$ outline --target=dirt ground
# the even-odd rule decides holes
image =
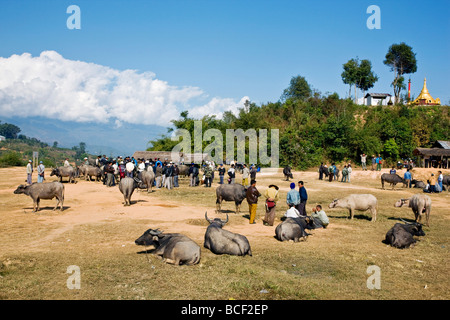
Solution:
[[[203,216],[207,210],[209,217],[225,217],[224,213],[216,215],[214,189],[218,186],[216,178],[212,188],[197,187],[193,188],[188,187],[186,179],[181,180],[181,188],[173,190],[160,189],[149,194],[145,191],[135,191],[132,197],[132,206],[123,207],[123,197],[117,186],[108,188],[101,183],[78,180],[76,184],[65,183],[65,199],[63,212],[52,210],[56,200],[41,200],[41,211],[32,213],[32,199],[25,195],[16,195],[12,193],[19,184],[25,183],[25,168],[0,168],[0,259],[4,269],[14,262],[11,257],[17,257],[22,251],[27,254],[40,253],[49,253],[60,246],[70,243],[86,246],[87,241],[91,241],[91,245],[85,250],[101,250],[111,247],[120,252],[124,250],[133,255],[140,249],[133,243],[147,228],[159,228],[167,232],[178,232],[186,234],[201,245],[207,224]],[[353,170],[351,183],[330,182],[318,180],[318,173],[314,171],[294,172],[294,181],[304,180],[310,199],[307,206],[308,213],[315,203],[321,203],[331,220],[329,228],[314,231],[314,241],[327,240],[344,231],[352,232],[359,229],[361,225],[370,227],[370,213],[357,213],[356,222],[352,224],[345,222],[346,211],[328,209],[328,203],[334,198],[353,193],[374,193],[379,200],[378,220],[385,225],[393,225],[390,215],[394,214],[411,220],[413,216],[407,208],[392,208],[396,199],[408,197],[421,190],[405,189],[398,184],[395,191],[381,190],[379,176],[388,170],[384,168],[381,172]],[[268,242],[275,247],[277,241],[273,239],[275,228],[287,207],[285,203],[286,194],[289,189],[289,182],[283,181],[281,170],[264,169],[257,176],[257,186],[262,193],[270,183],[274,183],[280,186],[280,198],[275,225],[271,227],[264,226],[261,221],[263,214],[263,200],[259,203],[257,224],[248,226],[248,205],[243,201],[240,216],[234,213],[234,203],[224,203],[222,209],[230,215],[230,221],[226,229],[246,235],[252,245],[253,251],[264,250]],[[445,192],[432,196],[433,206],[431,222],[444,221],[448,227],[450,216],[448,209],[450,202],[450,192]],[[125,230],[129,233],[110,238],[109,232],[121,225],[131,225],[130,229]],[[415,169],[414,175],[418,178],[430,176],[431,172],[437,173],[437,169]],[[93,235],[86,230],[101,226],[100,233]],[[443,238],[438,240],[448,246],[448,228]],[[435,293],[442,298],[449,298],[447,290],[447,294]],[[47,177],[46,182],[56,180],[55,177]],[[86,240],[81,239],[83,232],[86,236]],[[445,174],[450,174],[450,170],[443,170]],[[205,260],[212,258],[206,255]],[[108,226],[114,226],[108,231]],[[36,181],[35,174],[32,181]]]

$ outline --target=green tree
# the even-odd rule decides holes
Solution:
[[[351,94],[351,87],[354,86],[355,88],[355,104],[357,101],[357,88],[364,92],[373,87],[376,81],[378,81],[378,77],[372,70],[372,65],[370,61],[365,59],[359,62],[359,57],[355,59],[351,59],[346,63],[343,66],[344,71],[342,72],[341,76],[344,83],[349,85],[349,98]]]
[[[291,78],[289,87],[285,89],[281,97],[282,100],[284,101],[288,99],[299,100],[305,100],[310,97],[311,97],[312,93],[312,90],[310,86],[304,77],[303,77],[299,75]]]
[[[408,74],[415,73],[417,70],[417,64],[416,55],[413,51],[412,48],[403,42],[401,44],[395,44],[391,45],[385,57],[384,64],[390,67],[391,71],[394,71],[395,77],[391,85],[394,89],[395,103],[399,103],[399,99],[401,91],[405,88],[404,78],[403,75]]]
[[[0,135],[1,135],[8,139],[16,139],[18,134],[21,130],[18,126],[12,124],[6,123],[0,123]]]
[[[358,60],[356,59],[350,59],[350,60],[342,66],[344,70],[341,75],[342,80],[344,84],[348,84],[349,86],[349,99],[351,96],[351,90],[352,86],[356,84],[358,69]]]

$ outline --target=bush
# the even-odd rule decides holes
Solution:
[[[11,152],[6,153],[0,157],[0,166],[4,167],[7,166],[23,166],[24,164],[23,159],[22,161],[21,155],[16,152],[11,151]]]

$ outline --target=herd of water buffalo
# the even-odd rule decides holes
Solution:
[[[200,262],[200,248],[193,240],[182,234],[176,233],[165,233],[157,229],[149,229],[134,242],[138,245],[154,246],[153,253],[162,257],[167,263],[192,265]],[[401,199],[395,203],[395,207],[409,206],[415,215],[415,222],[396,223],[386,234],[384,242],[396,248],[409,248],[415,244],[414,236],[424,236],[421,219],[424,215],[428,227],[431,208],[431,200],[429,196],[420,192],[407,199]],[[216,254],[225,254],[243,256],[252,254],[250,243],[245,236],[223,229],[228,220],[228,213],[225,221],[218,218],[210,219],[205,212],[205,218],[209,224],[205,232],[204,241],[204,247]],[[61,167],[52,170],[51,175],[55,175],[61,178],[59,182],[34,183],[30,185],[20,185],[13,193],[18,194],[25,194],[33,198],[33,212],[39,211],[40,199],[56,199],[55,211],[58,207],[63,211],[64,195],[64,186],[61,182],[63,177],[68,177],[70,182],[74,182],[77,175],[72,167]],[[330,203],[329,208],[344,208],[349,210],[349,216],[352,220],[355,211],[370,211],[373,223],[377,219],[377,198],[370,194],[352,194],[346,197],[335,199]],[[308,217],[302,218],[287,218],[278,225],[275,230],[275,238],[281,241],[292,240],[297,243],[302,238],[306,240],[308,234],[306,230],[314,229],[314,222]],[[123,205],[130,205],[133,192],[138,188],[151,190],[155,178],[153,170],[141,172],[140,179],[127,177],[120,179],[119,188],[124,197]],[[236,213],[239,213],[241,203],[246,197],[246,188],[239,184],[223,184],[216,188],[216,210],[220,212],[222,200],[235,202],[236,208]],[[404,182],[397,174],[381,174],[382,189],[386,181],[395,187],[395,183]],[[99,172],[87,167],[84,173],[85,178],[92,176],[98,177]],[[447,187],[449,183],[449,177],[445,175]]]

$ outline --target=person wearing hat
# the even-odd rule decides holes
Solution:
[[[86,165],[90,165],[89,161],[87,157],[85,157],[84,160],[84,164]]]
[[[37,181],[38,183],[42,183],[44,179],[44,176],[45,166],[43,165],[43,161],[40,161],[40,163],[37,168],[37,175],[38,173]]]
[[[297,207],[300,202],[300,196],[299,191],[298,193],[296,189],[295,191],[295,186],[296,186],[294,182],[293,181],[290,185],[290,191],[288,191],[286,201],[288,206],[292,205],[295,207]]]
[[[276,202],[278,201],[278,193],[279,187],[275,185],[269,185],[268,189],[265,191],[264,195],[266,199],[266,210],[265,217],[263,220],[264,225],[266,225],[273,226],[275,215]]]
[[[256,182],[257,181],[253,180],[251,182],[251,186],[247,189],[246,194],[246,198],[249,205],[249,210],[250,216],[249,223],[251,224],[255,224],[256,211],[257,207],[257,203],[258,199],[261,195],[257,189],[256,186]]]
[[[33,171],[32,160],[29,160],[26,168],[27,176],[27,182],[28,184],[32,184],[32,175]]]

